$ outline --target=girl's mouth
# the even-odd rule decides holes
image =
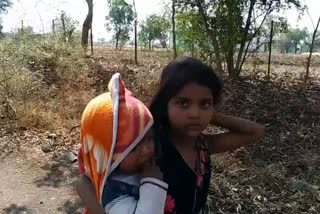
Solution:
[[[195,131],[200,131],[198,130],[202,131],[202,127],[201,124],[189,124],[185,127],[187,127],[187,129]]]

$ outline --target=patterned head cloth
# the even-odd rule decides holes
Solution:
[[[79,168],[82,173],[90,177],[96,190],[98,200],[101,204],[103,188],[108,177],[128,154],[141,140],[153,124],[153,120],[151,114],[145,105],[140,101],[132,96],[132,94],[124,85],[119,73],[114,74],[108,85],[109,92],[98,96],[89,102],[83,113],[81,123],[81,147],[79,153]]]

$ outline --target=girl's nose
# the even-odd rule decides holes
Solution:
[[[199,109],[198,105],[192,105],[190,108],[188,114],[189,112],[189,117],[192,118],[198,118],[200,115],[200,107]]]

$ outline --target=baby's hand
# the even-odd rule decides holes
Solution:
[[[152,159],[152,161],[148,163],[147,163],[142,172],[142,177],[151,177],[161,180],[163,180],[163,175],[161,171],[160,170],[160,169],[156,164],[154,159]]]

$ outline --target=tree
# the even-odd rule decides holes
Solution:
[[[137,53],[138,55],[137,50],[138,52],[137,48],[138,50],[137,31],[137,21],[138,23],[137,16],[137,12],[135,2],[135,0],[133,0],[134,14],[134,38],[135,54],[135,64],[138,64]]]
[[[289,28],[280,34],[280,37],[281,53],[289,53],[291,49],[295,54],[298,52],[298,49],[302,50],[303,43],[306,39],[307,36],[308,38],[308,33],[307,29],[291,28]]]
[[[293,43],[294,47],[294,53],[296,54],[298,50],[298,45],[300,45],[302,41],[304,41],[307,36],[308,36],[308,31],[307,33],[306,29],[300,30],[302,29],[296,28],[294,29],[289,29],[288,36],[290,42]]]
[[[309,69],[312,55],[314,46],[314,43],[316,39],[317,32],[319,27],[320,21],[320,16],[318,20],[318,21],[313,33],[310,47],[309,56],[307,60],[306,73],[304,81],[304,85],[306,86],[309,76]]]
[[[302,48],[302,52],[309,52],[310,48],[310,47],[312,43],[313,32],[308,32],[308,34],[306,38],[304,39]],[[315,35],[314,44],[314,48],[312,48],[316,51],[320,51],[320,32],[318,31]],[[307,30],[306,28],[305,30]]]
[[[129,33],[131,30],[131,24],[134,18],[134,13],[131,5],[127,4],[124,0],[112,0],[111,7],[109,14],[105,19],[109,22],[106,24],[111,24],[112,27],[114,31],[114,38],[116,41],[116,49],[118,49],[119,41],[124,42],[128,40],[129,38]]]
[[[160,16],[154,15],[150,15],[152,16],[147,17],[146,21],[142,23],[140,27],[142,29],[139,33],[139,38],[144,44],[148,44],[149,46],[149,50],[153,49],[152,48],[152,42],[156,40],[159,40],[163,48],[167,48],[168,32],[170,28],[170,21],[165,18]]]
[[[273,21],[273,39],[281,43],[282,45],[281,34],[288,31],[288,23],[287,19],[283,17],[269,15],[271,16],[267,17],[265,22],[258,33],[257,34],[258,38],[260,37],[264,37],[265,39],[269,37],[271,32],[271,22]],[[268,42],[264,42],[264,51],[267,51],[267,48]],[[280,50],[282,48],[283,48],[281,44]],[[284,51],[282,50],[280,51],[284,53]]]
[[[12,3],[10,0],[0,0],[0,16],[2,13],[6,13],[8,8],[11,7]],[[2,28],[3,30],[2,22],[1,18],[0,21],[0,38],[3,37]]]
[[[59,16],[55,18],[54,22],[56,26],[55,27],[56,32],[61,33],[62,37],[65,42],[71,41],[72,40],[74,31],[75,31],[76,27],[79,23],[78,21],[74,20],[69,16],[67,15],[65,11],[61,11],[60,15]]]
[[[202,18],[206,31],[207,36],[210,38],[212,45],[214,49],[215,58],[216,62],[216,69],[218,72],[222,72],[222,63],[220,55],[220,50],[218,42],[217,33],[217,31],[216,30],[211,28],[210,25],[210,18],[207,13],[207,5],[203,5],[207,2],[203,2],[200,0],[196,0],[194,4],[193,2],[191,5],[192,8],[196,7],[194,6],[198,7],[200,17]]]
[[[318,52],[320,52],[320,34],[319,29],[315,36],[314,43],[314,50]]]
[[[32,26],[24,26],[26,27],[17,29],[17,33],[19,34],[32,35],[34,34],[34,30]]]
[[[173,48],[173,53],[175,59],[177,57],[176,42],[176,37],[175,16],[176,12],[175,11],[175,4],[176,0],[172,0],[172,15],[171,19],[172,25],[172,32]]]
[[[98,38],[98,44],[103,45],[107,44],[107,42],[105,38]]]
[[[91,30],[91,36],[92,34],[92,28],[93,10],[93,0],[86,0],[88,7],[88,13],[85,20],[84,19],[82,30],[82,39],[81,43],[84,48],[87,48],[88,44],[89,30]]]
[[[2,20],[0,16],[0,39],[4,37],[4,35],[2,31],[3,27],[2,24]]]
[[[210,46],[210,41],[206,33],[203,22],[201,18],[196,10],[190,10],[186,11],[183,11],[176,16],[177,27],[177,31],[179,36],[179,43],[184,48],[189,50],[194,57],[196,48],[200,50],[200,58],[206,61],[211,61],[211,57],[209,60],[205,55],[209,52],[211,56],[212,50],[211,52],[212,46]]]
[[[247,57],[248,49],[252,41],[260,31],[262,26],[266,19],[266,17],[275,11],[284,11],[293,6],[302,10],[302,6],[299,0],[288,0],[284,1],[278,0],[220,0],[222,1],[210,0],[206,1],[200,0],[187,0],[184,4],[199,10],[200,17],[203,19],[207,34],[211,39],[212,45],[214,49],[216,61],[216,69],[220,70],[222,67],[221,55],[225,57],[229,74],[233,77],[238,77],[242,68],[242,66]],[[235,49],[238,49],[236,59],[234,62]]]
[[[0,14],[5,13],[10,6],[11,8],[12,3],[11,0],[0,0]]]

